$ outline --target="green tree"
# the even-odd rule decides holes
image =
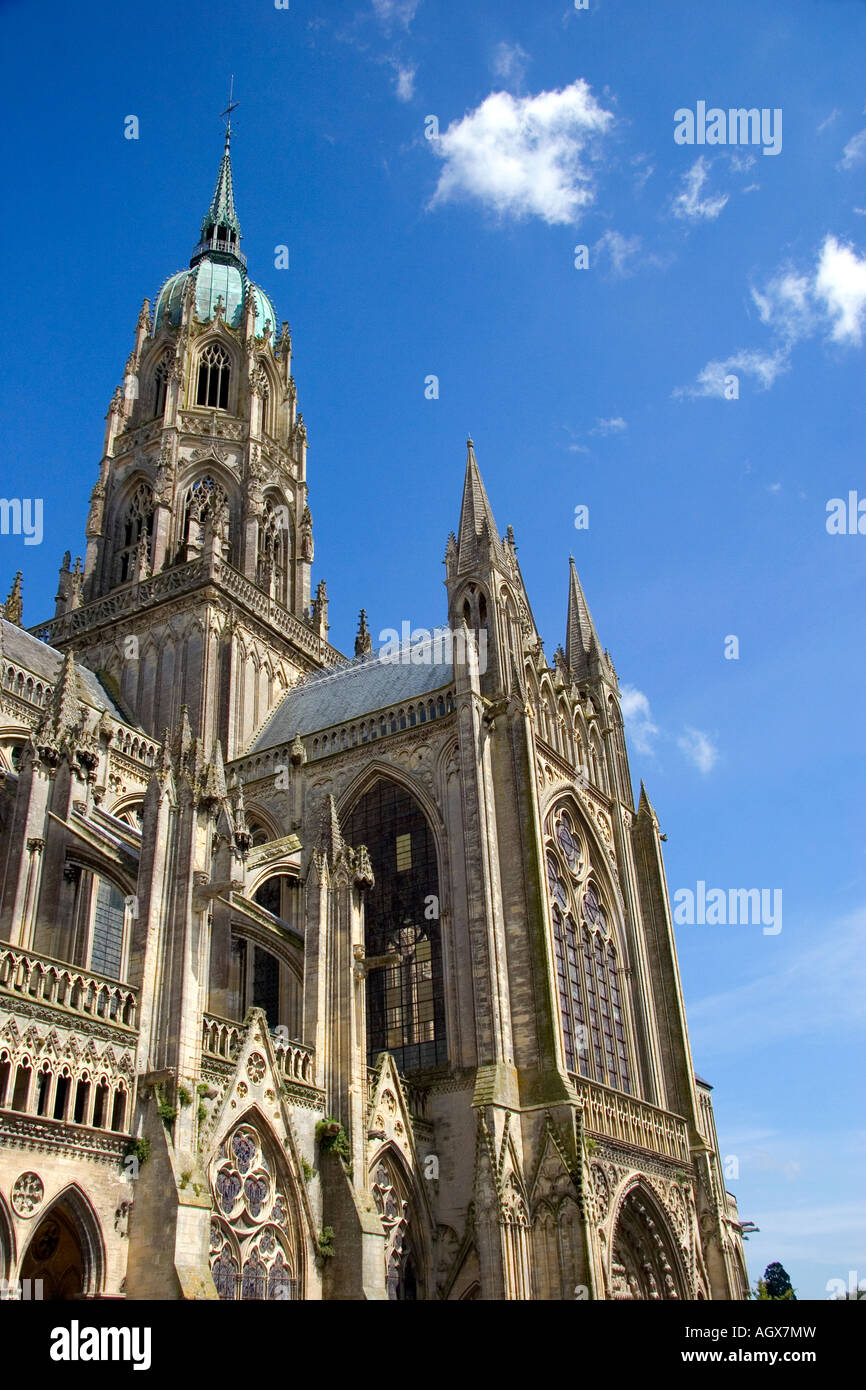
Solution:
[[[779,1262],[773,1262],[766,1267],[763,1278],[758,1280],[754,1296],[758,1300],[781,1301],[796,1301],[796,1295],[787,1272]]]

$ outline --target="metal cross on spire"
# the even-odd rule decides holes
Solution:
[[[233,101],[233,73],[230,80],[230,92],[229,101],[224,111],[219,115],[226,120],[226,138],[227,144],[230,139],[231,133],[231,114],[237,107],[239,103]]]

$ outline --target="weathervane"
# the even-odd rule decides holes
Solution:
[[[220,116],[226,119],[226,138],[228,144],[231,134],[231,114],[236,107],[240,104],[233,101],[233,74],[230,81],[230,91],[229,102],[227,106]]]

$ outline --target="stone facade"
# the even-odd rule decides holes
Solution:
[[[375,654],[362,612],[354,661],[329,646],[327,589],[309,590],[314,538],[306,484],[307,440],[291,369],[291,335],[247,276],[233,200],[229,141],[193,260],[138,317],[132,354],[109,410],[103,457],[89,507],[85,563],[63,559],[54,618],[26,632],[17,580],[0,625],[0,833],[0,1274],[5,1292],[137,1299],[732,1299],[747,1290],[737,1206],[724,1187],[709,1090],[692,1065],[656,815],[643,788],[635,809],[614,663],[600,644],[572,561],[565,643],[547,663],[510,532],[500,538],[470,440],[459,524],[446,549],[447,626]]]

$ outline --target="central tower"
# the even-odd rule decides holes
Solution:
[[[323,580],[311,603],[310,574],[314,551],[306,478],[307,438],[292,372],[291,334],[285,321],[278,332],[272,301],[248,276],[234,200],[229,125],[216,183],[188,268],[169,277],[158,295],[154,314],[144,300],[122,382],[110,402],[100,473],[91,495],[84,567],[62,562],[55,617],[38,634],[98,672],[136,721],[153,737],[176,725],[182,704],[188,706],[192,732],[209,743],[219,736],[229,758],[239,753],[298,675],[344,660],[327,642],[327,596]]]

